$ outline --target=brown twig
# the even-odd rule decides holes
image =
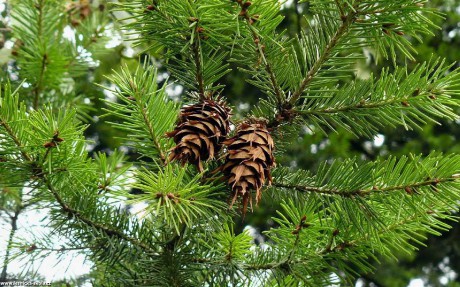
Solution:
[[[38,80],[33,90],[34,94],[34,98],[33,107],[36,111],[38,109],[39,105],[39,96],[40,96],[45,72],[48,59],[47,53],[45,48],[44,56],[43,54],[41,62],[41,67]],[[43,32],[43,12],[44,0],[40,0],[38,4],[37,2],[36,8],[38,9],[38,33],[37,37],[41,39]]]
[[[191,46],[192,52],[193,57],[192,58],[195,63],[196,71],[195,70],[196,76],[196,80],[198,84],[198,89],[199,95],[201,99],[206,99],[203,71],[203,65],[201,55],[201,44],[200,39],[201,35],[204,31],[204,29],[198,26],[199,19],[191,17],[191,21],[196,24],[191,28],[195,30],[192,34],[195,37],[191,40],[193,41]]]
[[[147,114],[145,107],[139,106],[139,108],[142,114],[144,121],[147,126],[147,127],[151,141],[158,150],[160,159],[164,165],[167,161],[166,156],[160,144],[160,143],[155,135],[154,129]]]
[[[323,187],[306,186],[298,185],[285,184],[277,182],[272,183],[273,186],[276,187],[296,190],[301,192],[305,192],[316,193],[327,195],[337,195],[343,197],[352,197],[359,196],[363,197],[375,193],[381,193],[394,191],[399,190],[405,191],[410,190],[415,190],[418,188],[428,186],[435,186],[438,184],[446,182],[451,182],[455,180],[454,178],[445,178],[441,179],[433,179],[415,183],[405,185],[391,186],[383,188],[374,187],[366,189],[352,190],[347,190],[331,189]]]
[[[9,136],[13,141],[16,145],[20,151],[22,156],[27,162],[31,162],[33,161],[32,157],[27,154],[23,148],[23,146],[19,139],[17,138],[12,129],[11,126],[6,123],[6,121],[2,120],[0,120],[0,126],[3,126]]]
[[[43,180],[45,184],[48,189],[52,194],[63,211],[69,215],[76,218],[87,225],[104,233],[109,236],[118,238],[128,242],[138,247],[151,254],[155,254],[155,250],[154,250],[149,246],[135,238],[131,237],[120,231],[104,225],[100,223],[95,222],[88,218],[82,215],[80,211],[74,209],[67,205],[59,194],[51,184],[49,180],[46,176],[43,176]]]
[[[11,218],[11,228],[9,236],[4,259],[2,272],[0,276],[0,282],[6,282],[7,274],[7,270],[9,261],[10,253],[12,247],[13,241],[14,236],[18,228],[17,227],[17,222],[19,215],[22,210],[22,208],[21,207],[16,209],[14,214]]]
[[[195,63],[196,69],[196,78],[198,85],[198,89],[200,97],[203,99],[205,98],[205,88],[204,84],[203,73],[200,48],[199,37],[195,37],[192,47],[193,54],[193,58]]]
[[[288,258],[288,261],[293,260],[294,256],[300,240],[300,235],[301,231],[303,228],[307,228],[309,225],[306,221],[307,218],[306,215],[303,215],[299,222],[299,224],[295,227],[297,228],[290,233],[294,234],[296,237],[296,238],[294,242],[293,247]]]
[[[61,208],[64,212],[91,227],[97,229],[102,232],[109,236],[118,238],[122,240],[126,241],[130,243],[134,246],[136,246],[153,255],[156,252],[151,247],[137,239],[138,238],[131,237],[120,231],[91,220],[83,215],[80,211],[74,209],[67,204],[65,202],[57,191],[53,186],[50,179],[43,173],[41,168],[37,162],[33,161],[31,156],[26,153],[22,148],[22,145],[18,138],[15,136],[12,130],[5,122],[1,121],[0,123],[6,130],[8,134],[13,140],[19,149],[20,148],[23,159],[33,166],[35,175],[39,178],[51,193],[54,197]],[[49,150],[48,148],[46,154],[49,154]]]
[[[39,247],[34,244],[33,244],[29,246],[24,246],[24,248],[27,248],[26,252],[39,251],[59,252],[76,251],[77,251],[95,248],[97,246],[85,246],[71,247],[51,248],[43,247]],[[100,248],[100,246],[97,247]]]
[[[267,59],[265,52],[265,45],[262,44],[262,40],[256,30],[253,26],[255,22],[254,20],[254,16],[249,15],[248,8],[252,3],[248,1],[243,3],[243,0],[231,0],[237,2],[241,9],[240,16],[244,17],[248,25],[252,35],[254,43],[255,43],[257,52],[262,59],[267,73],[269,76],[273,91],[277,99],[279,107],[280,109],[285,99],[283,94],[284,94],[277,81],[276,76],[270,64]]]
[[[348,15],[342,17],[342,23],[338,29],[335,33],[331,38],[325,48],[309,70],[297,89],[293,94],[289,102],[294,105],[298,101],[300,97],[307,87],[313,80],[315,76],[318,72],[322,66],[328,59],[332,52],[343,36],[347,34],[352,23],[356,20],[358,12],[354,11],[350,11]]]

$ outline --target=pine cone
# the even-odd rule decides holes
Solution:
[[[246,213],[248,203],[252,204],[251,190],[256,190],[256,204],[261,198],[262,194],[261,190],[267,179],[270,185],[272,180],[270,170],[275,165],[273,153],[274,147],[274,142],[264,122],[256,122],[254,123],[243,123],[237,129],[234,137],[223,142],[228,146],[228,153],[225,163],[221,169],[228,179],[228,183],[232,188],[234,194],[231,205],[232,206],[238,197],[241,197],[243,208],[243,214]]]
[[[171,151],[169,158],[170,161],[177,160],[184,164],[188,162],[197,166],[200,171],[203,171],[202,161],[206,161],[214,158],[221,148],[222,142],[226,137],[229,131],[229,120],[231,109],[225,105],[225,101],[217,100],[206,99],[197,104],[182,107],[178,123],[174,131],[166,134],[174,139],[176,145]]]

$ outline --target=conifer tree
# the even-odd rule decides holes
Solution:
[[[279,0],[144,0],[120,1],[110,7],[93,5],[88,1],[27,0],[10,2],[14,62],[3,73],[0,101],[0,211],[11,224],[6,251],[3,255],[1,281],[14,280],[8,273],[7,265],[13,258],[46,256],[51,253],[80,250],[94,266],[89,278],[94,286],[327,286],[333,283],[350,284],[356,276],[373,271],[370,260],[415,250],[428,235],[447,231],[460,202],[460,155],[433,153],[427,155],[409,154],[403,157],[387,156],[370,162],[357,158],[323,161],[313,172],[276,163],[301,128],[308,128],[313,133],[349,132],[358,137],[371,138],[384,128],[401,126],[409,130],[419,128],[429,122],[458,119],[460,75],[453,65],[436,56],[412,69],[397,65],[400,56],[409,61],[417,61],[411,41],[422,41],[424,35],[435,33],[437,26],[429,19],[443,15],[425,6],[422,0],[381,1],[377,0],[307,0],[315,16],[305,19],[309,26],[293,38],[279,29],[281,4]],[[114,97],[106,97],[105,108],[95,111],[99,116],[109,118],[111,126],[119,130],[123,147],[113,152],[89,154],[84,131],[92,124],[90,98],[76,82],[91,81],[108,39],[109,17],[116,17],[124,32],[147,57],[134,69],[127,65],[106,74],[106,80],[99,80],[99,89]],[[220,82],[233,68],[247,75],[247,81],[264,94],[256,108],[244,114],[232,112],[228,103],[232,96]],[[25,241],[15,237],[17,218],[26,209],[45,210],[53,232]],[[248,231],[235,232],[235,226],[254,210],[269,204],[279,207],[271,217],[276,226],[264,232],[265,242],[258,244]],[[394,65],[364,79],[355,76],[356,62],[365,58],[363,51],[370,51],[377,57],[391,60]],[[167,95],[170,83],[183,85],[187,91],[178,102]],[[164,67],[171,78],[162,82],[158,71]],[[54,246],[51,237],[66,243],[58,249]],[[141,212],[131,212],[131,206],[142,206]]]

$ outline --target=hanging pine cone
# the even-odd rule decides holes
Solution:
[[[200,171],[203,171],[202,161],[206,161],[214,158],[221,148],[222,142],[226,137],[229,131],[229,120],[231,109],[225,105],[224,100],[218,100],[206,99],[197,104],[186,106],[181,109],[179,120],[174,132],[167,133],[167,136],[174,138],[176,145],[171,151],[169,158],[170,161],[177,160],[184,164],[188,162],[197,166]]]
[[[270,169],[275,165],[273,153],[274,147],[274,142],[266,126],[265,122],[257,121],[259,122],[245,123],[241,124],[237,129],[234,137],[223,142],[228,146],[228,153],[225,163],[221,169],[228,180],[228,184],[232,187],[233,193],[232,206],[238,197],[241,197],[243,208],[243,214],[246,213],[248,202],[252,207],[252,201],[251,190],[256,190],[256,204],[261,198],[262,194],[261,190],[267,179],[271,184],[271,178]]]

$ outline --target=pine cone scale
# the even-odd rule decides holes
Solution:
[[[226,106],[224,102],[219,100],[206,99],[199,103],[190,106],[182,107],[178,122],[174,131],[166,134],[175,140],[176,146],[170,150],[169,161],[177,160],[183,164],[187,163],[194,164],[202,172],[203,168],[202,162],[215,158],[215,156],[220,150],[223,142],[229,130],[230,125],[229,120],[231,110]]]
[[[225,163],[221,169],[227,178],[227,182],[231,186],[233,194],[231,205],[235,203],[238,198],[240,198],[244,214],[248,205],[252,205],[251,189],[256,191],[256,204],[261,200],[262,192],[262,188],[267,180],[271,183],[270,169],[275,165],[273,153],[274,147],[274,142],[264,123],[260,122],[254,123],[244,123],[239,126],[234,137],[223,142],[227,146],[228,152]]]

